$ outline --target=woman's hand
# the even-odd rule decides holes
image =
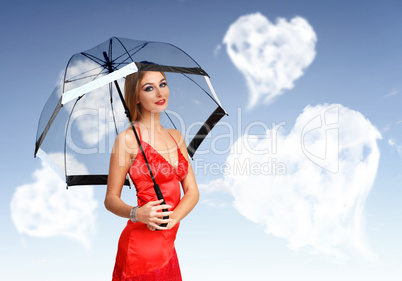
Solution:
[[[151,201],[141,207],[137,209],[137,217],[139,221],[147,225],[148,228],[153,231],[154,229],[163,230],[170,229],[167,227],[161,227],[160,224],[172,222],[172,219],[163,219],[164,216],[172,215],[172,211],[163,212],[162,209],[168,209],[172,207],[166,204],[160,205],[164,200],[159,200],[157,201]]]
[[[173,218],[174,219],[171,219],[169,223],[168,223],[166,227],[167,229],[171,229],[176,225],[178,221],[177,220]]]

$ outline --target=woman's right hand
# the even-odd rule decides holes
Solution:
[[[168,216],[172,214],[172,211],[163,212],[162,209],[168,209],[172,207],[166,204],[160,205],[164,200],[159,200],[157,201],[151,201],[141,207],[137,209],[137,217],[139,221],[147,225],[148,228],[152,231],[156,229],[161,230],[166,230],[168,227],[161,227],[160,224],[169,223],[172,219],[163,219],[164,216]]]

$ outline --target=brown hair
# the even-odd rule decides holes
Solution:
[[[141,115],[141,108],[138,102],[139,101],[139,97],[140,83],[145,75],[146,71],[140,71],[127,75],[125,81],[124,94],[124,98],[128,108],[129,109],[132,121],[137,121],[140,119]],[[161,72],[161,73],[166,80],[166,78],[164,72]]]
[[[124,90],[124,98],[130,113],[132,121],[137,121],[140,117],[141,116],[140,107],[138,103],[139,99],[139,91],[140,83],[145,73],[146,72],[136,72],[126,76]]]

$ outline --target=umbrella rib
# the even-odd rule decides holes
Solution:
[[[94,77],[93,81],[94,80],[102,73],[102,71],[99,73],[95,74],[81,77],[73,79],[66,80],[65,83],[70,83],[85,79],[89,78]]]
[[[67,180],[67,158],[67,135],[68,129],[72,114],[78,102],[83,96],[83,95],[79,97],[78,97],[75,102],[70,112],[69,117],[68,117],[65,131],[64,148],[64,164],[65,172],[66,182]]]
[[[112,109],[113,122],[115,129],[116,135],[118,135],[118,131],[116,121],[115,119],[115,115],[113,103],[113,92],[112,83],[108,83],[109,87],[110,103],[111,111]],[[109,57],[112,57],[112,38],[110,39],[109,52]],[[113,61],[110,61],[110,65],[114,72],[113,65]],[[115,85],[116,83],[117,85],[116,87],[118,91],[119,90],[118,85],[118,83],[119,82],[115,81]],[[105,59],[107,59],[106,57]]]
[[[141,46],[139,50],[138,50],[132,54],[130,54],[130,51],[134,51],[133,50],[139,47],[137,45],[134,49],[133,47],[129,52],[127,49],[126,52],[128,53],[125,53],[119,56],[113,60],[113,63],[118,64],[114,62],[116,61],[116,60],[121,58],[122,56],[127,54],[128,56],[127,58],[122,61],[119,65],[124,63],[128,60],[129,60],[130,58],[133,63],[134,61],[132,58],[132,56],[136,54],[138,52],[143,48],[146,46],[143,46],[145,45]]]
[[[93,80],[97,79],[98,76],[103,73],[108,73],[108,70],[107,72],[103,72],[106,68],[106,66],[105,66],[98,72],[100,73],[85,76],[73,79],[66,80],[65,83],[69,83],[85,79],[92,77],[93,77],[92,81]],[[82,73],[86,73],[91,72],[97,68],[95,68]],[[113,67],[113,70],[117,70],[117,67]],[[74,78],[73,76],[72,78]]]
[[[62,99],[61,96],[57,105],[45,128],[40,136],[37,141],[35,145],[35,151],[34,155],[36,158],[36,155],[44,139],[48,132],[50,127],[55,119],[62,106]]]
[[[138,50],[132,54],[129,53],[125,46],[120,40],[120,39],[116,37],[112,37],[114,38],[119,42],[131,59],[133,63],[134,61],[132,57],[134,55],[144,48],[144,47],[148,45],[148,42],[143,43],[142,46],[140,46]],[[134,49],[133,47],[132,51]],[[138,47],[137,45],[136,47]]]
[[[103,67],[103,69],[95,76],[94,80],[101,74],[103,70],[107,68],[106,61],[104,61],[100,59],[97,57],[91,55],[84,52],[81,52],[82,55],[93,61]],[[99,63],[98,61],[102,62],[104,64]],[[116,70],[113,67],[112,65],[113,70]]]
[[[107,68],[107,64],[106,64],[107,62],[100,59],[99,58],[83,52],[81,54],[91,60],[103,67],[103,69],[96,75],[95,80],[96,78],[100,73],[101,75],[102,71],[103,70]],[[112,62],[111,68],[112,66],[113,71],[117,70],[118,69],[115,65],[114,67]],[[98,61],[102,62],[104,64],[99,63]]]
[[[173,121],[170,117],[168,113],[167,114],[166,110],[162,111],[164,112],[176,130],[177,128]]]
[[[111,65],[114,70],[118,69],[119,66],[123,64],[129,64],[125,62],[129,59],[131,59],[131,62],[135,62],[134,61],[132,57],[133,56],[145,47],[148,43],[146,42],[143,44],[139,46],[136,46],[129,50],[131,51],[137,48],[139,49],[132,54],[126,49],[125,45],[121,42],[119,38],[115,37],[113,37],[110,41],[111,43],[113,38],[117,40],[125,51],[126,52],[117,57],[113,59],[111,59]],[[120,63],[116,63],[116,59],[117,60],[123,57],[125,55],[129,56],[121,62]],[[110,42],[109,49],[110,55],[112,51],[112,45]]]
[[[106,62],[101,59],[99,59],[99,58],[84,52],[79,53],[84,56],[98,64],[102,66],[104,66]]]
[[[146,46],[146,43],[141,46],[137,46],[129,50],[129,51],[125,49],[127,53],[125,53],[129,56],[128,57],[120,63],[118,64],[121,64],[126,63],[127,59],[128,61],[130,58],[133,63],[134,61],[132,57],[133,56],[136,54]],[[118,59],[119,59],[124,55],[120,55],[120,56],[116,58],[113,62]],[[139,49],[135,51],[135,52],[131,54],[130,52],[136,49],[138,48],[139,48]]]
[[[88,78],[92,76],[96,77],[100,74],[99,73],[90,75],[77,78],[76,77],[80,76],[78,75],[83,75],[83,74],[92,72],[100,67],[96,67],[83,72],[79,74],[74,76],[64,82],[67,83],[77,81]],[[102,70],[101,68],[100,73],[106,68],[102,66]]]
[[[187,75],[183,73],[182,74],[182,75],[189,79],[191,81],[199,87],[202,91],[208,95],[211,99],[212,100],[216,103],[216,105],[220,106],[220,105],[208,92],[195,81]]]
[[[116,135],[118,135],[118,131],[116,122],[115,117],[115,112],[113,104],[113,96],[112,83],[109,83],[110,102],[112,113],[113,121],[115,129]]]
[[[135,62],[134,61],[132,58],[132,56],[142,49],[148,44],[146,43],[142,44],[142,46],[136,46],[131,49],[129,52],[118,38],[114,37],[121,45],[124,49],[126,52],[122,54],[115,58],[111,61],[112,65],[116,65],[116,70],[120,65],[124,64],[128,64],[126,61],[130,59],[131,59],[131,62]],[[118,63],[115,61],[123,57],[125,55],[127,55],[127,58],[122,61],[123,62]],[[130,52],[138,48],[139,48],[137,51],[132,54],[130,54]]]

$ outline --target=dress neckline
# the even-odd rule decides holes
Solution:
[[[149,143],[142,140],[141,132],[139,126],[138,122],[136,123],[141,143],[144,143],[149,147],[162,159],[167,163],[168,163],[171,168],[177,173],[179,167],[180,159],[180,154],[184,159],[184,155],[182,154],[180,149],[176,141],[172,135],[168,132],[168,133],[172,138],[176,144],[177,156],[177,167],[175,167],[159,152],[150,144]],[[139,146],[136,157],[134,159],[133,164],[141,152]]]

